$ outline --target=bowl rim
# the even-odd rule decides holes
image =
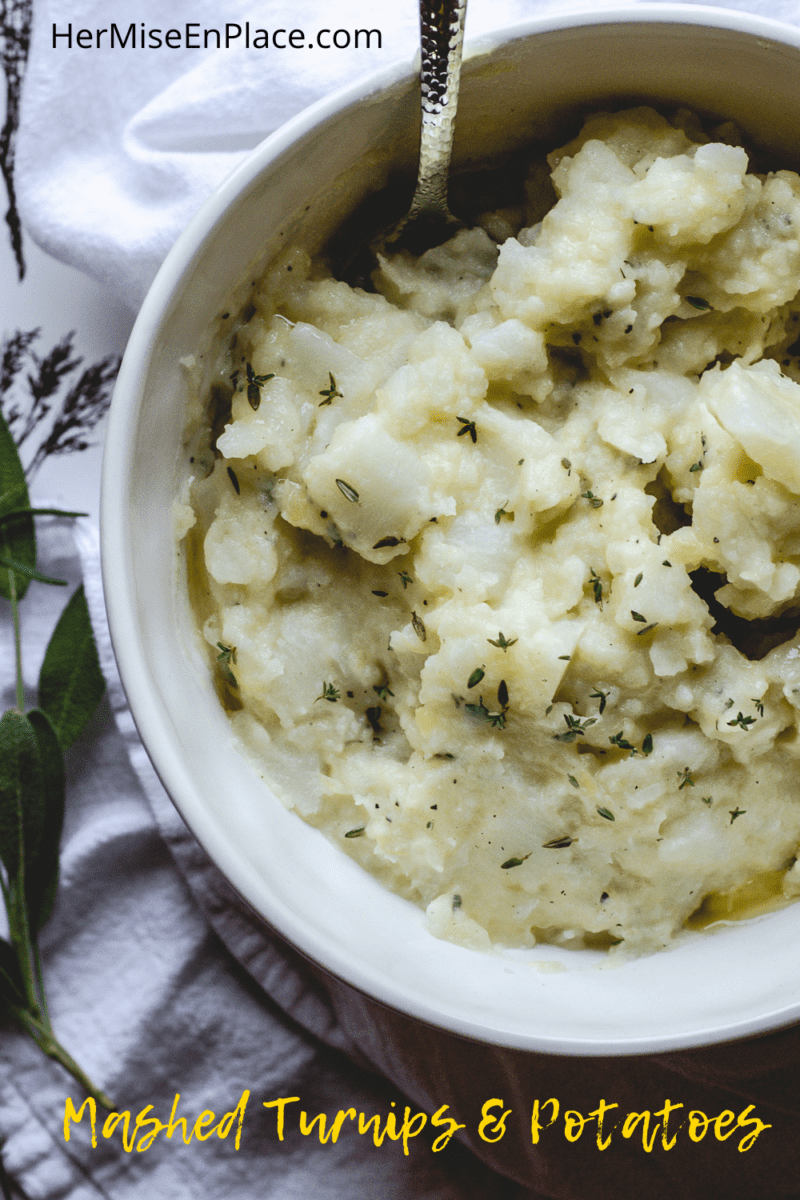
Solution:
[[[214,825],[203,808],[202,799],[159,718],[160,698],[154,694],[138,640],[130,635],[137,627],[133,562],[127,553],[126,510],[133,464],[127,449],[134,441],[141,397],[163,320],[201,248],[230,204],[297,141],[342,110],[417,74],[417,56],[390,64],[327,95],[293,117],[246,155],[208,196],[166,256],[140,308],[120,368],[107,425],[101,481],[101,565],[111,639],[128,705],[147,753],[170,799],[200,845],[252,910],[306,957],[340,980],[383,1005],[434,1026],[479,1041],[530,1051],[576,1056],[618,1056],[669,1051],[735,1040],[783,1027],[800,1019],[800,1001],[766,1015],[684,1035],[629,1037],[614,1041],[549,1039],[533,1032],[530,1036],[488,1027],[449,1009],[434,1009],[411,988],[389,986],[356,955],[335,954],[276,897],[268,910],[253,901],[248,871],[217,842]],[[540,15],[480,35],[467,44],[468,61],[515,40],[573,28],[626,24],[636,26],[689,25],[764,38],[800,49],[800,30],[775,19],[706,5],[650,3]]]

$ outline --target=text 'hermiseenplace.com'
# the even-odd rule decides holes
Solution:
[[[168,29],[154,28],[141,23],[132,22],[126,26],[113,23],[103,28],[76,28],[71,22],[61,26],[54,22],[52,26],[52,49],[228,49],[232,48],[255,49],[361,49],[382,49],[382,36],[380,29],[337,29],[323,28],[310,35],[301,29],[278,28],[270,31],[245,21],[244,23],[227,22],[219,27],[206,27],[197,22],[188,22],[182,26]]]

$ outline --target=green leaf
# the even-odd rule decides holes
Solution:
[[[32,726],[25,715],[15,709],[6,712],[0,720],[0,859],[5,867],[11,884],[17,880],[23,863],[38,853],[44,820],[43,776],[37,739]]]
[[[26,896],[31,932],[34,936],[44,923],[52,909],[58,882],[59,852],[64,813],[65,795],[65,777],[63,751],[57,734],[46,714],[40,710],[34,709],[27,713],[27,718],[34,732],[38,747],[43,779],[43,817],[40,841],[35,853],[26,855],[25,880]]]
[[[66,581],[49,577],[41,573],[34,567],[30,567],[18,559],[14,559],[0,554],[0,567],[13,570],[26,580],[31,579],[48,584],[60,586],[66,586]],[[17,598],[18,600],[24,591],[18,580],[17,589]]]
[[[74,742],[95,710],[103,695],[105,688],[83,588],[79,586],[63,611],[49,643],[39,677],[39,706],[49,719],[62,746],[66,748]]]
[[[29,500],[25,476],[18,452],[4,417],[0,414],[0,518],[16,509],[29,507]],[[25,566],[30,570],[35,569],[36,549],[34,524],[32,515],[24,513],[0,525],[0,558]],[[0,570],[0,594],[10,600],[11,592],[7,569]],[[27,577],[18,571],[16,583],[17,598],[21,598],[27,587]]]

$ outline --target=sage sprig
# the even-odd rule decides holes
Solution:
[[[47,1010],[37,935],[50,913],[56,893],[65,798],[64,750],[78,737],[103,694],[104,686],[83,589],[79,588],[67,604],[50,639],[39,677],[37,706],[26,711],[23,681],[19,605],[31,581],[64,585],[36,570],[35,515],[69,517],[81,514],[31,508],[22,463],[7,425],[0,413],[0,595],[10,602],[13,629],[16,676],[15,705],[0,717],[0,892],[7,912],[9,939],[0,938],[0,1008],[29,1034],[44,1053],[62,1064],[95,1100],[110,1108],[111,1104],[57,1040]]]

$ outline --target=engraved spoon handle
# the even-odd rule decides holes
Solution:
[[[421,99],[422,115],[419,168],[416,188],[409,214],[425,213],[452,220],[447,203],[447,184],[453,141],[460,77],[466,8],[467,0],[420,0],[421,54]]]

